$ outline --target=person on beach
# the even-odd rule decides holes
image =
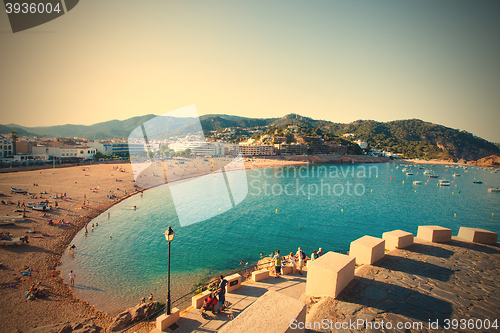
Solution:
[[[142,299],[141,297],[140,304],[145,304],[146,302],[145,297],[143,297]]]
[[[318,253],[317,251],[317,256],[318,258],[323,255],[322,247],[321,249],[320,247]]]
[[[224,279],[223,275],[220,275],[220,282],[217,290],[217,294],[219,301],[219,308],[218,313],[220,313],[223,309],[224,311],[225,303],[225,294],[226,290],[225,289],[227,284],[227,280],[225,279]]]
[[[306,259],[305,253],[300,249],[302,248],[298,247],[298,250],[296,254],[298,258],[298,261],[299,271],[302,276],[302,270],[304,265],[305,257]]]
[[[70,278],[70,285],[73,286],[74,286],[75,282],[75,278],[76,276],[74,272],[72,270],[69,274]]]
[[[280,254],[279,250],[276,250],[276,255],[274,256],[275,264],[275,278],[277,278],[280,276],[281,272],[281,265],[282,257]]]
[[[313,261],[317,259],[318,258],[317,251],[315,250],[313,250],[313,253],[311,255],[311,261]]]
[[[108,212],[108,219],[110,219],[110,212]]]
[[[296,265],[295,258],[292,252],[290,252],[289,257],[290,262],[292,267],[293,273],[294,275],[296,272]]]
[[[149,302],[153,302],[153,294],[151,293],[149,297]]]

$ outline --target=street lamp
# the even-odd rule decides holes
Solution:
[[[173,239],[175,234],[171,227],[169,226],[168,230],[166,230],[164,234],[165,238],[168,242],[168,286],[167,303],[166,308],[167,306],[167,315],[171,315],[171,308],[170,287],[170,260],[171,246],[171,242]]]

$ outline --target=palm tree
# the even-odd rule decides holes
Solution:
[[[15,130],[11,130],[9,133],[11,134],[12,144],[13,148],[12,153],[13,151],[13,155],[16,155],[16,144],[18,136],[16,135],[18,134]]]

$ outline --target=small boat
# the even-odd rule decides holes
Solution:
[[[438,175],[428,175],[428,178],[437,178],[440,176]]]
[[[24,215],[16,215],[8,216],[10,215],[6,215],[4,216],[0,216],[0,221],[9,221],[18,222],[23,221],[26,219],[22,216]]]
[[[33,210],[42,211],[47,211],[51,209],[50,206],[42,205],[40,205],[36,204],[38,205],[33,205],[32,208]]]
[[[11,238],[11,240],[4,239],[0,240],[0,245],[5,246],[18,246],[23,244],[25,240],[25,238],[23,237],[18,237],[14,238]]]
[[[423,167],[418,167],[418,169],[426,169]]]
[[[457,174],[453,174],[453,177],[460,177],[463,175]]]
[[[411,175],[415,175],[411,172],[407,172],[406,174],[407,176]]]
[[[432,171],[428,169],[426,170],[425,170],[423,174],[426,175],[433,173],[432,172]]]
[[[409,170],[408,168],[404,168],[403,167],[402,172],[405,172]]]
[[[498,188],[489,188],[488,191],[489,192],[491,193],[496,192],[500,192],[500,189]]]
[[[41,202],[37,203],[29,203],[25,204],[29,207],[38,206],[48,206],[48,203],[46,202]]]
[[[16,188],[11,187],[11,192],[16,193],[27,193],[28,191],[28,189],[24,189]]]
[[[477,181],[473,181],[473,183],[478,184],[483,184],[483,182],[479,180]]]
[[[450,181],[449,181],[445,179],[441,179],[440,181],[439,179],[438,185],[441,186],[449,186],[451,185]]]
[[[422,181],[415,181],[414,180],[413,185],[417,185],[422,184]]]

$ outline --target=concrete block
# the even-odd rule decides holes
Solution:
[[[180,310],[177,308],[173,308],[170,315],[163,314],[159,316],[156,320],[156,328],[161,331],[166,331],[169,326],[170,326],[178,320],[179,320],[180,314]]]
[[[292,324],[299,322],[304,323],[306,319],[306,305],[302,302],[298,300],[274,291],[268,291],[234,319],[230,321],[219,330],[219,333],[259,333],[263,332],[284,333],[302,333],[306,329],[301,329]]]
[[[496,244],[497,242],[498,234],[484,229],[464,227],[460,227],[458,237],[471,242],[481,243],[488,244]]]
[[[254,271],[252,273],[252,280],[256,282],[266,279],[270,277],[270,273],[268,269],[260,269],[262,270]]]
[[[203,291],[201,294],[195,295],[197,296],[192,297],[192,306],[197,309],[199,309],[203,306],[205,299],[207,299],[211,292],[209,290],[205,290],[207,291]]]
[[[349,255],[355,257],[357,265],[370,264],[370,265],[384,257],[385,253],[385,240],[378,238],[370,236],[364,236],[352,242],[351,241]]]
[[[293,267],[291,266],[282,266],[281,269],[282,275],[291,274],[293,273]]]
[[[418,226],[417,237],[423,240],[430,242],[435,242],[439,243],[450,242],[452,233],[451,229],[438,226],[428,225],[430,226]]]
[[[333,252],[329,252],[314,261],[309,261],[308,265],[306,289],[306,295],[315,296],[328,296],[337,297],[340,293],[354,277],[355,267],[355,258],[349,255],[345,255]]]
[[[241,287],[241,278],[242,278],[240,274],[237,273],[230,276],[225,277],[225,278],[228,282],[226,286],[226,293],[232,292],[233,291]]]
[[[400,230],[395,230],[393,231],[383,233],[382,237],[385,241],[385,249],[390,251],[390,250],[408,247],[414,243],[414,234]]]

